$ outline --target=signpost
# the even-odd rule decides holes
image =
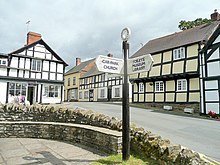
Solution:
[[[152,67],[153,63],[153,59],[151,55],[149,54],[145,55],[144,55],[134,58],[128,59],[128,74],[132,74],[144,72],[150,71]]]
[[[115,74],[119,74],[123,73],[121,71],[124,65],[124,74],[123,72],[124,78],[123,88],[122,113],[122,157],[123,161],[125,161],[129,159],[130,155],[130,120],[129,99],[129,89],[128,78],[128,74],[132,74],[137,73],[150,71],[152,67],[153,63],[153,59],[151,55],[149,54],[130,59],[128,59],[129,51],[129,43],[128,41],[131,33],[129,28],[124,28],[121,33],[121,37],[123,41],[122,43],[122,47],[124,56],[124,60],[110,57],[103,56],[101,55],[97,57],[96,62],[95,62],[99,71]]]
[[[129,28],[124,28],[121,33],[121,37],[123,41],[122,43],[122,47],[124,55],[124,76],[123,91],[122,110],[123,108],[122,115],[122,160],[126,161],[127,160],[129,159],[130,155],[130,119],[129,100],[129,83],[128,85],[127,63],[129,51],[129,45],[128,40],[130,36],[131,33]]]
[[[96,63],[95,61],[97,67],[99,71],[110,73],[113,73],[120,74],[121,71],[123,67],[123,59],[114,58],[110,57],[106,57],[106,56],[99,55],[96,59]]]

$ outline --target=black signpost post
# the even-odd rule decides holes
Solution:
[[[122,46],[123,51],[124,55],[124,74],[123,93],[123,102],[122,107],[123,105],[122,118],[122,160],[125,161],[129,159],[130,155],[130,120],[129,101],[129,88],[128,79],[127,66],[127,62],[129,51],[129,45],[128,40],[130,35],[130,31],[128,28],[124,28],[121,34],[121,36],[123,41]]]

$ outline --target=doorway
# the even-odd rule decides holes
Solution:
[[[35,92],[33,91],[35,91],[35,87],[29,86],[28,87],[28,94],[27,99],[30,103],[31,106],[34,102],[34,96]]]
[[[111,101],[112,99],[112,86],[109,86],[108,89],[108,101]]]
[[[93,90],[89,90],[89,101],[92,102],[94,101],[94,91]]]

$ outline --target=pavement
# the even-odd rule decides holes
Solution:
[[[76,144],[74,145],[62,142],[55,141],[51,140],[40,139],[22,138],[0,138],[0,165],[37,165],[41,164],[46,165],[86,165],[92,162],[105,156],[98,153],[90,148],[80,145]]]

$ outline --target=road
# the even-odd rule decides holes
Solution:
[[[180,116],[156,112],[152,110],[148,110],[139,108],[130,107],[130,112],[131,122],[133,122],[137,125],[144,128],[149,131],[150,131],[154,134],[158,134],[164,139],[169,139],[173,143],[180,144],[185,147],[204,154],[216,160],[220,161],[220,121],[216,121],[212,120],[189,117]],[[115,104],[104,103],[96,102],[76,102],[72,103],[63,103],[69,107],[79,107],[99,112],[107,115],[116,117],[120,119],[122,118],[122,109],[121,105]]]

